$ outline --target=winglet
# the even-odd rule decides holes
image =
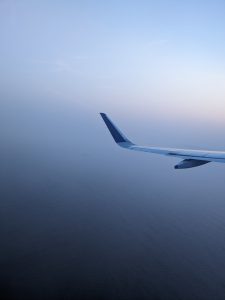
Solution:
[[[101,116],[106,125],[112,136],[114,140],[117,144],[121,145],[121,143],[126,143],[128,145],[133,145],[133,143],[129,140],[126,137],[113,123],[105,113],[100,113]]]

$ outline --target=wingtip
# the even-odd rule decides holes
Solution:
[[[113,123],[107,115],[107,114],[100,112],[100,114],[107,127],[116,143],[118,144],[123,143],[131,143],[122,133]]]

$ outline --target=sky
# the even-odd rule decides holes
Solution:
[[[63,102],[70,101],[74,106],[81,105],[90,110],[101,110],[116,111],[123,115],[135,115],[139,118],[150,116],[191,120],[224,124],[225,69],[224,52],[225,48],[224,27],[224,1],[111,1],[53,1],[26,1],[0,0],[0,46],[1,82],[7,92],[13,84],[13,90],[37,91],[43,95],[61,96]]]
[[[0,298],[9,299],[116,299],[178,299],[189,300],[224,299],[224,251],[225,205],[224,164],[210,163],[200,167],[181,171],[173,169],[180,159],[127,151],[116,146],[99,115],[99,111],[107,113],[129,139],[138,144],[166,147],[219,150],[225,151],[224,129],[225,125],[225,34],[225,1],[143,1],[67,1],[26,1],[0,0],[0,153],[1,157],[0,178],[0,229],[1,245]]]

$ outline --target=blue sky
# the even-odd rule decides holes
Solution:
[[[224,1],[82,1],[18,1],[0,0],[0,39],[1,43],[0,56],[1,71],[0,76],[4,89],[23,91],[29,90],[44,95],[58,96],[63,102],[70,101],[77,107],[82,104],[88,109],[116,111],[126,114],[129,106],[129,114],[143,116],[163,116],[164,118],[191,119],[215,123],[224,124],[225,96],[225,38]]]

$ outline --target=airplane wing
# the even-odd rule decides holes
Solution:
[[[183,169],[195,167],[200,166],[206,164],[210,162],[220,162],[225,163],[225,152],[221,151],[194,150],[182,149],[169,148],[153,147],[140,146],[133,143],[117,128],[105,113],[100,113],[100,114],[112,136],[115,142],[120,146],[129,150],[146,152],[164,155],[169,156],[182,158],[183,160],[174,167],[176,169]]]

